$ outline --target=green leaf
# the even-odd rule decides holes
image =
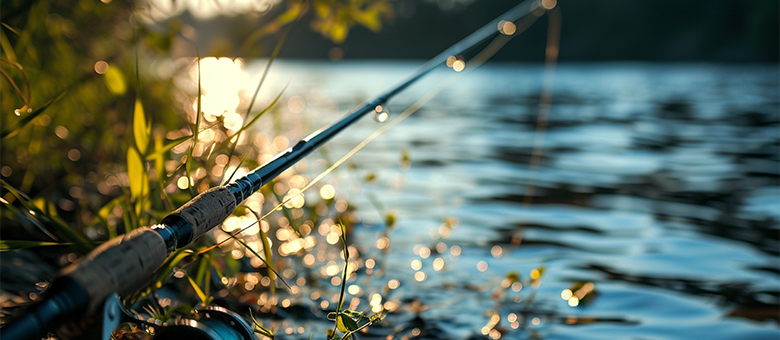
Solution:
[[[324,19],[330,16],[331,9],[329,5],[322,1],[316,1],[312,4],[318,17]]]
[[[355,311],[347,309],[345,310],[344,310],[341,312],[352,318],[359,319],[363,318],[364,313],[359,311]]]
[[[347,244],[346,233],[346,229],[343,223],[339,219],[339,225],[341,229],[342,250],[344,255],[345,263],[342,275],[342,280],[340,288],[340,294],[338,303],[337,308],[337,312],[341,312],[342,305],[345,299],[345,289],[347,280],[349,265],[349,253]]]
[[[112,214],[113,210],[116,206],[121,205],[121,201],[126,200],[126,196],[120,196],[110,201],[100,208],[97,214],[91,223],[94,224],[103,224],[106,228],[108,233],[109,239],[113,238],[117,236],[116,226],[110,226],[108,222],[108,217]]]
[[[231,181],[237,172],[243,164],[247,159],[249,155],[249,153],[248,153],[246,154],[245,154],[241,161],[235,167],[231,174],[226,181],[223,181],[223,183],[227,183]],[[223,176],[224,178],[224,173]]]
[[[250,309],[250,316],[255,326],[253,332],[262,334],[272,339],[274,338],[274,333],[270,330],[264,327],[263,326],[262,322],[260,322],[254,318],[251,307]]]
[[[365,11],[355,10],[350,11],[353,19],[357,22],[369,29],[375,33],[380,31],[382,27],[382,23],[380,17],[380,12],[378,7],[374,7]]]
[[[146,41],[148,45],[162,52],[167,52],[170,50],[172,43],[172,35],[168,34],[164,34],[156,33],[152,31],[147,31],[146,37]]]
[[[133,147],[129,147],[127,153],[127,164],[131,198],[134,201],[141,197],[144,191],[145,175],[145,171],[142,159],[138,151]]]
[[[110,92],[116,95],[121,95],[125,94],[127,90],[127,86],[125,78],[121,71],[117,68],[108,66],[109,67],[104,75],[105,76],[104,80]]]
[[[224,277],[226,277],[225,276],[220,268],[220,263],[214,258],[210,256],[207,259],[210,264],[211,264],[211,268],[213,268],[220,279]]]
[[[351,318],[345,314],[344,315],[343,313],[338,315],[337,320],[337,327],[339,331],[344,332],[348,332],[356,330],[358,327],[357,323]]]
[[[193,307],[188,304],[181,304],[183,305],[178,305],[167,309],[160,320],[161,321],[165,322],[169,320],[173,317],[174,313],[185,314],[183,315],[191,314],[193,311]]]
[[[520,281],[520,275],[516,272],[512,271],[514,272],[511,272],[507,273],[507,279],[510,281],[508,282],[514,283]]]
[[[4,181],[0,179],[0,185],[14,195],[29,213],[34,217],[35,221],[39,221],[44,225],[48,226],[56,237],[65,242],[71,243],[73,251],[81,255],[88,253],[94,246],[89,240],[74,230],[66,223],[56,216],[46,212],[31,202],[28,197],[21,192]],[[46,205],[41,198],[40,203]]]
[[[260,112],[248,122],[237,131],[226,139],[230,140],[253,125],[262,115],[270,110],[277,102],[281,97],[285,91],[288,85],[286,85],[273,100]]]
[[[265,232],[260,227],[260,236],[263,246],[263,250],[265,257],[271,265],[269,265],[269,268],[272,269],[272,273],[278,277],[279,275],[276,274],[274,266],[272,265],[273,261],[273,255],[270,243],[269,238]],[[272,294],[275,294],[275,281],[272,277],[271,283],[269,287]],[[259,222],[260,221],[260,217],[258,213],[252,211],[253,215],[254,213]],[[282,276],[282,282],[286,283]]]
[[[331,27],[328,33],[333,42],[338,44],[345,41],[349,30],[347,23],[339,21]]]
[[[5,33],[5,31],[0,29],[0,47],[6,55],[6,57],[10,62],[17,63],[17,57],[13,48],[10,42]],[[2,26],[12,32],[18,35],[18,32],[10,26],[5,23],[2,23]]]
[[[200,299],[201,300],[201,304],[205,306],[208,302],[210,299],[201,289],[189,275],[187,275],[187,278],[189,282]]]
[[[164,158],[162,157],[158,157],[155,163],[155,171],[157,172],[158,176],[159,177],[163,176],[165,171],[164,162]],[[163,141],[161,136],[154,136],[154,151],[159,150],[163,148]],[[149,160],[148,157],[147,160]]]
[[[193,141],[188,150],[186,161],[184,165],[185,173],[188,180],[188,191],[193,198],[197,195],[197,191],[194,186],[192,174],[193,151],[198,142],[199,133],[194,133],[199,131],[201,122],[202,112],[202,80],[201,57],[196,44],[195,47],[197,58],[197,73],[198,77],[197,82],[198,88],[198,92],[196,100],[196,117],[195,124],[190,128],[193,132]]]
[[[151,305],[146,305],[142,308],[145,313],[146,313],[153,318],[159,320],[163,321],[161,320],[165,317],[164,316],[160,309],[155,306]]]
[[[193,138],[192,135],[183,136],[176,139],[165,145],[160,144],[160,146],[155,146],[154,152],[153,152],[146,156],[146,160],[162,159],[162,156],[176,146],[192,138]]]
[[[194,250],[182,248],[175,251],[167,258],[163,264],[157,271],[156,277],[154,281],[150,287],[157,289],[161,288],[163,283],[166,281],[173,271],[174,268],[185,259],[190,256],[194,254]]]
[[[211,274],[211,268],[209,258],[210,260],[210,255],[207,253],[205,253],[200,261],[200,263],[196,273],[196,279],[195,279],[197,283],[203,285],[204,289],[204,293],[208,296],[210,296]]]
[[[288,1],[288,7],[286,11],[278,16],[272,21],[255,31],[245,40],[240,51],[239,55],[243,55],[262,38],[267,36],[276,32],[284,26],[296,21],[306,10],[306,6],[305,1],[298,2]]]
[[[145,155],[146,154],[149,141],[150,127],[147,123],[142,103],[140,99],[136,99],[134,108],[133,125],[133,130],[134,138],[136,146],[141,153]]]
[[[129,233],[130,231],[134,230],[137,225],[134,221],[137,221],[136,214],[134,210],[128,206],[128,204],[125,200],[119,201],[119,205],[122,210],[122,219],[125,233]]]
[[[170,143],[163,145],[161,138],[160,140],[160,144],[155,143],[154,150],[153,152],[146,154],[145,158],[147,161],[154,160],[162,160],[165,153],[169,151],[173,148],[180,144],[193,138],[194,138],[194,135],[188,135],[173,139]],[[201,129],[199,133],[201,133],[209,129],[218,124],[219,123],[215,123],[203,129]],[[155,141],[159,139],[159,138],[155,137]]]
[[[227,234],[232,238],[247,249],[254,255],[266,264],[267,268],[278,278],[286,285],[289,290],[292,287],[285,281],[284,277],[280,276],[274,268],[271,262],[261,256],[253,249],[242,240],[236,237],[232,234]],[[264,245],[264,250],[270,248],[265,237],[263,241]],[[269,275],[272,279],[272,283],[274,282],[272,277]],[[269,252],[265,253],[269,255]]]
[[[74,244],[70,242],[63,243],[57,242],[32,241],[24,240],[0,240],[0,252],[4,252],[9,251],[30,248],[48,246],[69,246]]]
[[[284,205],[283,204],[280,208],[280,209],[285,217],[290,221],[291,225],[291,226],[296,233],[300,233],[299,232],[297,224],[294,224],[295,219],[292,214],[291,209]],[[278,202],[284,202],[284,201],[283,197],[279,195],[274,192],[274,194]]]
[[[401,169],[405,170],[409,168],[411,164],[409,152],[407,149],[402,150],[400,165],[399,163]]]
[[[56,97],[43,105],[32,112],[20,118],[18,122],[11,127],[5,130],[4,129],[0,135],[0,138],[3,139],[7,137],[11,137],[17,134],[23,127],[31,122],[41,114],[49,107],[55,102],[64,96],[65,92],[63,92]]]
[[[531,279],[530,281],[533,286],[537,288],[541,281],[541,280],[546,268],[547,267],[543,265],[533,269],[532,270],[530,274]]]
[[[395,225],[396,221],[396,217],[394,212],[388,212],[386,215],[386,224],[387,228],[393,228]]]

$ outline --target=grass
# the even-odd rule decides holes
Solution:
[[[346,228],[342,223],[338,223],[341,230],[342,253],[345,262],[342,274],[339,297],[337,305],[336,312],[327,314],[328,319],[334,321],[334,328],[328,331],[328,339],[338,339],[339,332],[342,332],[341,340],[349,339],[357,332],[379,321],[383,318],[383,314],[375,314],[367,318],[363,312],[354,311],[347,309],[342,309],[345,299],[345,290],[349,273],[349,253],[347,245]]]
[[[155,79],[148,61],[168,54],[171,40],[188,41],[172,25],[166,35],[145,30],[136,20],[134,29],[126,23],[134,14],[132,3],[72,5],[60,0],[41,0],[34,3],[7,3],[3,5],[25,8],[3,18],[1,70],[4,80],[2,110],[19,115],[2,115],[2,202],[3,234],[0,240],[0,252],[32,249],[42,257],[58,257],[63,251],[83,255],[105,240],[155,222],[205,188],[229,182],[243,170],[257,167],[263,154],[251,142],[256,136],[252,129],[266,113],[280,110],[276,104],[283,98],[284,88],[259,110],[255,101],[268,71],[277,56],[291,27],[307,10],[306,2],[290,1],[291,7],[271,26],[262,29],[266,37],[277,39],[268,64],[243,115],[243,124],[237,129],[228,129],[221,118],[211,122],[202,120],[200,52],[196,49],[197,93],[191,95],[184,91],[177,95],[194,101],[195,119],[188,122],[177,98],[175,78]],[[129,307],[140,306],[143,301],[154,301],[144,313],[163,322],[192,310],[187,306],[212,304],[216,298],[253,296],[257,290],[271,294],[264,302],[269,309],[275,309],[276,281],[280,281],[288,292],[302,287],[288,283],[280,268],[300,259],[310,251],[304,247],[285,257],[279,255],[278,247],[304,238],[317,223],[326,220],[333,208],[333,202],[321,202],[329,208],[325,215],[300,207],[275,209],[264,217],[273,217],[273,223],[260,222],[263,203],[282,199],[286,192],[274,190],[278,185],[290,189],[303,184],[289,182],[298,175],[293,171],[267,186],[233,214],[230,232],[246,227],[235,223],[255,223],[259,230],[249,235],[215,231],[218,241],[206,236],[171,254],[147,287],[124,300]],[[160,305],[158,291],[167,287],[181,292],[183,301],[179,304]],[[273,338],[273,332],[256,322],[257,333]],[[377,11],[373,20],[358,10],[363,25],[379,19]],[[117,42],[115,33],[131,29],[124,42]],[[283,240],[275,237],[279,230],[289,230],[289,236]],[[115,18],[111,20],[88,21],[84,18]],[[268,279],[267,284],[255,283],[256,278]],[[107,65],[100,71],[95,59]],[[359,319],[358,314],[341,313]],[[85,35],[73,32],[100,32]],[[275,222],[284,217],[284,226]],[[219,138],[201,138],[210,134]],[[72,36],[87,37],[78,41]],[[179,74],[189,70],[180,67]]]
[[[66,30],[114,32],[126,29],[120,21],[102,22],[98,28],[79,22],[72,28],[52,14],[72,12],[74,17],[117,16],[133,13],[127,4],[82,6],[72,9],[57,0],[42,0],[30,6],[26,18],[2,22],[5,27],[20,26],[3,31],[3,75],[12,90],[4,89],[2,110],[21,109],[17,121],[3,114],[3,150],[17,150],[2,153],[3,221],[21,231],[12,235],[4,225],[0,251],[35,249],[44,257],[60,257],[62,249],[82,256],[104,240],[161,220],[165,215],[207,188],[229,182],[242,172],[255,167],[277,151],[270,146],[258,147],[253,129],[268,112],[275,113],[274,125],[278,126],[285,87],[261,108],[255,101],[293,23],[287,16],[306,12],[301,2],[291,1],[289,9],[278,18],[277,39],[262,76],[242,115],[242,125],[236,129],[228,129],[223,115],[208,121],[203,114],[202,54],[194,44],[195,61],[177,70],[180,75],[195,69],[197,90],[176,89],[175,78],[155,79],[145,58],[164,56],[169,52],[154,34],[135,27],[129,48],[96,56],[84,54],[83,49],[72,46]],[[272,339],[279,330],[277,323],[267,327],[253,316],[254,311],[273,314],[306,288],[328,291],[319,284],[330,276],[330,258],[315,263],[307,261],[320,255],[314,248],[320,244],[334,251],[339,246],[344,261],[335,311],[325,316],[334,324],[327,334],[328,339],[347,339],[381,321],[386,312],[372,314],[345,308],[347,282],[356,276],[358,259],[350,256],[348,220],[337,217],[345,212],[336,208],[336,198],[305,198],[305,205],[297,206],[291,201],[311,188],[322,187],[321,180],[368,142],[415,111],[429,96],[402,114],[402,118],[389,123],[312,180],[295,168],[267,185],[245,203],[217,231],[171,253],[148,286],[124,300],[125,304],[162,323],[191,313],[194,306],[206,306],[216,303],[251,302],[250,316],[257,334]],[[317,10],[317,30],[338,41],[347,37],[344,29],[359,24],[373,28],[382,8],[352,10],[359,18],[337,16],[338,8],[323,10],[324,1],[312,1]],[[386,222],[382,237],[388,238],[397,218],[369,193],[367,198]],[[93,48],[102,51],[115,44],[110,33],[96,34]],[[180,302],[162,303],[165,290],[178,292]],[[324,226],[330,229],[320,236],[338,235],[338,242],[324,241],[314,233]],[[103,75],[92,70],[96,58],[110,65]],[[408,151],[401,152],[402,167],[410,163]],[[536,288],[543,268],[537,277],[526,282]],[[168,39],[179,37],[179,32],[171,28]],[[277,280],[283,284],[284,292],[277,288]],[[49,99],[41,104],[33,100],[40,98]],[[62,54],[61,61],[50,57]]]

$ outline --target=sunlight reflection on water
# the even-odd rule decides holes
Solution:
[[[360,288],[368,292],[390,283],[389,299],[400,302],[404,313],[390,314],[391,322],[411,326],[408,315],[417,314],[427,335],[436,338],[465,338],[487,333],[491,336],[594,339],[643,337],[678,338],[776,338],[779,300],[780,163],[778,159],[778,68],[774,66],[739,66],[631,64],[561,65],[557,70],[552,109],[540,168],[534,172],[529,167],[540,90],[542,65],[500,65],[485,66],[454,84],[410,119],[394,128],[352,158],[357,172],[342,170],[332,174],[344,187],[363,222],[351,238],[358,246],[388,251],[385,278],[368,280]],[[286,132],[291,141],[302,137],[312,129],[333,121],[350,108],[396,83],[417,64],[368,62],[332,63],[278,61],[268,79],[267,97],[290,80],[287,92],[296,111],[283,119],[303,128]],[[339,158],[378,126],[367,118],[326,145],[329,153]],[[392,113],[404,110],[442,77],[436,73],[389,103]],[[530,287],[515,291],[496,289],[512,273],[526,280],[539,265],[547,266],[532,297]],[[560,298],[576,281],[595,284],[594,298],[587,302]],[[396,212],[397,226],[387,239],[382,236],[381,216],[369,198],[374,196],[385,210]],[[528,182],[536,186],[532,206],[523,206],[523,193]],[[443,218],[456,217],[460,226],[440,232]],[[262,63],[249,63],[248,72],[257,78]],[[409,169],[399,166],[404,150],[408,150]],[[514,320],[489,326],[493,315]],[[354,183],[369,172],[376,176],[371,182]]]

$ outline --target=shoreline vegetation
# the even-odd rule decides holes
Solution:
[[[777,2],[683,2],[674,6],[661,2],[574,1],[561,4],[560,85],[549,98],[553,77],[544,80],[542,61],[559,50],[547,48],[546,15],[516,38],[469,81],[446,89],[414,118],[424,123],[387,131],[404,140],[379,140],[303,194],[303,189],[363,138],[350,134],[304,159],[253,195],[212,232],[170,255],[147,287],[123,301],[139,314],[162,323],[191,315],[193,308],[222,305],[252,321],[259,338],[348,338],[353,334],[376,338],[542,338],[547,334],[573,334],[592,324],[628,337],[643,334],[674,337],[729,327],[742,334],[775,335],[778,301],[777,186]],[[43,296],[57,270],[77,261],[101,242],[155,223],[198,194],[248,173],[317,127],[321,117],[338,115],[396,82],[400,67],[373,58],[426,60],[513,5],[517,1],[287,0],[264,13],[199,20],[187,13],[156,22],[144,21],[147,1],[96,0],[11,0],[2,2],[2,115],[0,264],[2,268],[1,323]],[[368,133],[409,106],[399,100],[377,110],[359,131]],[[533,144],[539,126],[540,96],[550,119],[545,143]],[[471,64],[462,56],[452,56],[445,71],[455,75]],[[281,79],[273,73],[289,64],[301,66],[297,78]],[[688,333],[665,315],[698,322]],[[118,328],[118,337],[143,336],[144,328]],[[538,183],[530,209],[523,190]],[[714,268],[712,262],[738,261],[729,268]],[[377,70],[369,79],[365,68]]]
[[[742,2],[691,0],[668,3],[655,1],[633,2],[617,2],[609,0],[589,0],[585,1],[564,1],[561,6],[562,28],[559,62],[617,61],[760,63],[777,63],[780,58],[780,26],[778,15],[780,5],[774,1],[746,1]],[[313,59],[427,59],[516,4],[516,1],[503,0],[491,1],[460,1],[456,0],[426,1],[401,0],[397,2],[394,15],[388,18],[380,31],[374,32],[364,27],[355,27],[344,42],[339,44],[323,39],[320,34],[304,28],[295,31],[296,39],[291,39],[280,54],[280,58]],[[545,42],[545,25],[533,25],[526,33],[515,38],[514,42],[497,53],[492,61],[538,61],[543,59]],[[228,29],[219,29],[233,25],[252,27],[252,20],[232,17],[220,17],[200,20],[185,12],[179,20],[197,28],[210,28],[210,32],[203,32],[201,43],[205,46],[215,46],[230,38]]]

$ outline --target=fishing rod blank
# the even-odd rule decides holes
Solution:
[[[273,179],[369,112],[381,105],[445,62],[451,56],[463,54],[482,42],[498,34],[497,25],[504,20],[513,22],[535,11],[544,10],[541,0],[534,0],[521,3],[425,63],[398,85],[353,109],[342,119],[311,134],[292,147],[278,154],[270,161],[230,184],[213,188],[200,194],[153,226],[139,228],[103,243],[80,261],[66,267],[52,283],[49,290],[40,301],[27,309],[25,313],[0,330],[0,335],[5,340],[30,339],[39,338],[54,327],[68,321],[94,313],[112,293],[127,296],[144,287],[171,252],[186,245],[220,224],[231,215],[236,206]]]

